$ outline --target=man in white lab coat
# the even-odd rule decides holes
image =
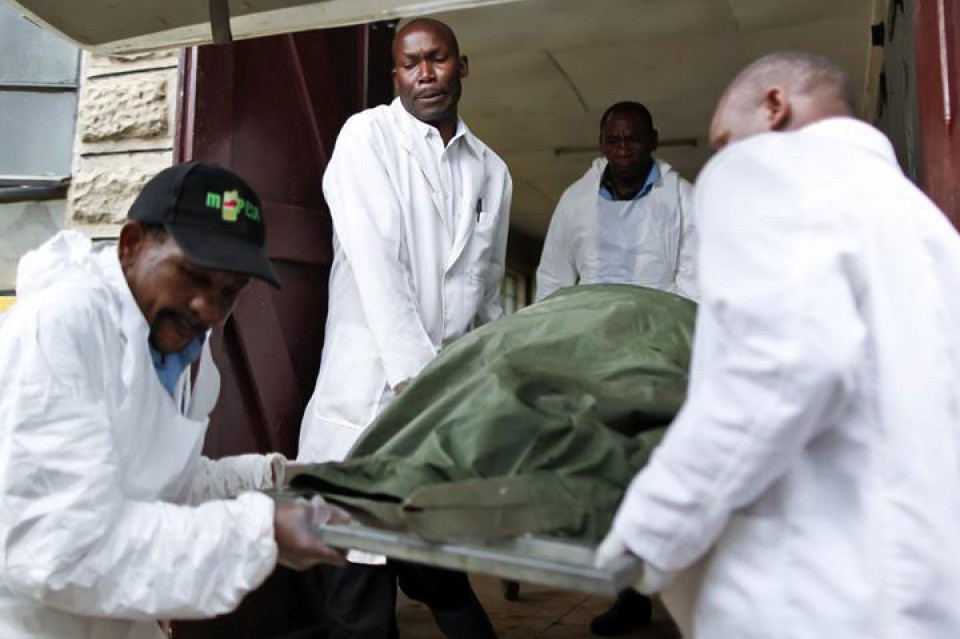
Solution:
[[[696,239],[692,186],[668,164],[652,156],[658,145],[658,134],[649,111],[643,104],[625,101],[611,105],[600,119],[599,148],[603,157],[596,159],[586,173],[564,192],[551,220],[537,273],[536,301],[541,300],[560,288],[580,284],[615,283],[645,286],[679,294],[692,299],[697,299],[695,259]],[[592,620],[590,626],[593,633],[602,636],[616,636],[650,622],[652,610],[650,599],[629,589],[623,592],[609,609]]]
[[[501,316],[500,296],[512,185],[505,163],[470,131],[458,116],[457,107],[468,65],[449,26],[430,19],[416,19],[399,30],[393,43],[393,78],[398,97],[389,105],[369,109],[350,118],[342,129],[324,177],[324,193],[333,220],[335,254],[329,282],[329,306],[323,354],[316,389],[303,417],[298,460],[306,462],[341,461],[371,422],[444,345],[466,333],[473,326]],[[492,628],[462,573],[440,573],[426,583],[404,566],[353,563],[330,575],[328,614],[333,637],[369,637],[380,639],[395,634],[394,602],[397,572],[402,588],[429,603],[440,626],[451,637],[492,637]]]
[[[540,300],[560,288],[577,284],[618,283],[646,286],[697,299],[695,263],[696,235],[692,201],[692,187],[668,164],[652,156],[658,145],[658,135],[648,108],[636,102],[618,102],[608,108],[601,119],[599,145],[603,157],[596,159],[586,173],[563,193],[551,220],[537,273],[536,301]]]
[[[689,638],[705,639],[799,637],[916,637],[949,639],[960,636],[960,408],[956,391],[960,373],[960,238],[940,211],[902,174],[887,138],[856,118],[847,79],[832,62],[812,54],[782,53],[764,57],[740,73],[722,99],[711,124],[711,141],[721,151],[706,165],[695,190],[701,237],[700,267],[701,297],[687,401],[650,463],[635,479],[599,552],[601,563],[626,551],[644,561],[643,589],[660,590]]]
[[[219,376],[208,349],[208,330],[224,321],[251,276],[278,284],[264,251],[264,227],[258,197],[239,177],[219,167],[191,163],[164,170],[147,183],[133,205],[117,245],[96,250],[78,231],[63,232],[23,258],[18,269],[17,304],[0,318],[0,598],[0,637],[23,639],[146,639],[163,637],[159,619],[208,617],[230,611],[272,572],[278,560],[295,568],[343,560],[335,551],[317,542],[312,530],[335,512],[323,503],[280,503],[254,490],[274,487],[282,480],[285,464],[281,455],[248,455],[212,461],[200,455],[209,414],[219,393]]]

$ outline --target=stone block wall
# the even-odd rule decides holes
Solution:
[[[84,53],[78,106],[72,182],[68,196],[68,225],[95,237],[116,236],[132,201],[145,181],[160,170],[172,164],[178,87],[179,50],[110,57]]]

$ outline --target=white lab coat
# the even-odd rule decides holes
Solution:
[[[691,185],[666,163],[657,160],[661,175],[648,194],[634,202],[600,202],[599,188],[607,162],[605,158],[597,158],[585,174],[564,191],[551,220],[537,273],[536,301],[540,300],[562,287],[580,284],[617,283],[644,286],[675,293],[695,300],[698,295],[695,263],[696,245],[696,229]]]
[[[18,273],[17,304],[0,319],[0,538],[0,637],[23,639],[145,639],[163,636],[155,619],[206,617],[229,611],[274,569],[277,551],[273,536],[273,503],[266,495],[250,493],[225,501],[247,489],[272,487],[272,458],[252,455],[212,462],[200,455],[208,415],[219,391],[219,377],[206,346],[192,393],[186,370],[174,398],[161,386],[148,350],[148,326],[128,287],[113,246],[92,252],[89,239],[68,230],[23,258]]]
[[[661,572],[681,572],[681,586],[667,589],[665,597],[684,598],[692,614],[680,619],[696,639],[808,637],[957,639],[960,635],[960,330],[960,239],[941,212],[902,175],[887,139],[865,122],[835,117],[790,133],[767,133],[730,146],[707,163],[695,190],[701,241],[699,271],[702,292],[687,401],[648,466],[634,478],[612,529],[633,552]]]
[[[329,301],[324,346],[317,384],[303,419],[298,459],[313,462],[342,460],[362,433],[392,397],[391,387],[416,376],[444,345],[464,334],[475,324],[493,320],[501,315],[500,287],[503,275],[512,185],[505,163],[490,149],[468,131],[464,137],[470,149],[460,162],[464,178],[457,192],[467,205],[452,238],[446,225],[440,179],[429,167],[421,127],[396,99],[391,105],[369,109],[350,118],[342,129],[324,177],[324,193],[333,219],[335,254],[329,281]]]

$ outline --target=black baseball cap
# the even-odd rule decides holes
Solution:
[[[146,223],[162,224],[171,235],[189,260],[204,267],[247,274],[280,288],[280,283],[265,253],[266,234],[261,202],[254,190],[235,173],[216,165],[200,163],[186,163],[164,169],[145,184],[128,212],[128,219]]]

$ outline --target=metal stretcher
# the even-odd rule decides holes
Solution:
[[[613,596],[634,583],[640,572],[640,563],[633,558],[625,557],[611,568],[602,570],[594,566],[595,549],[587,544],[545,537],[525,536],[502,542],[487,544],[462,544],[430,543],[410,533],[400,533],[367,527],[358,524],[322,526],[318,531],[319,537],[330,546],[342,549],[352,549],[381,554],[394,559],[494,576],[506,580],[542,585],[591,594]]]

